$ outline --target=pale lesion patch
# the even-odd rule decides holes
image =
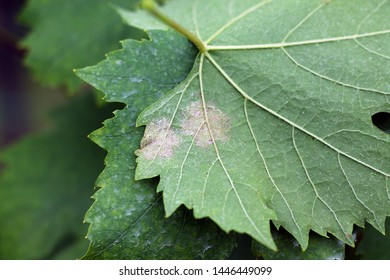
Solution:
[[[140,148],[135,153],[138,157],[142,156],[149,160],[153,160],[158,157],[163,158],[170,158],[173,156],[175,147],[179,146],[181,139],[177,134],[171,127],[170,121],[164,118],[152,122],[148,124],[145,130],[143,138],[141,139]]]
[[[214,143],[212,141],[219,141],[226,142],[229,138],[230,123],[229,119],[225,113],[224,113],[215,106],[211,104],[206,105],[207,117],[209,124],[207,125],[203,106],[202,102],[196,101],[198,102],[193,102],[188,106],[183,114],[183,119],[181,123],[181,131],[183,135],[187,135],[191,136],[195,138],[195,145],[202,147],[207,147]],[[212,132],[210,134],[209,128]]]
[[[173,158],[175,149],[182,143],[182,136],[192,136],[194,139],[194,145],[205,148],[213,144],[213,141],[220,141],[225,142],[229,139],[230,121],[226,114],[213,105],[208,104],[206,108],[207,114],[208,124],[207,124],[203,107],[202,102],[199,101],[190,103],[186,108],[181,117],[180,129],[173,129],[171,123],[167,118],[163,118],[153,121],[147,125],[142,140],[141,138],[140,148],[134,153],[139,157],[143,157],[148,160],[154,160],[158,158]]]

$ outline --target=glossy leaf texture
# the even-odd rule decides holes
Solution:
[[[64,107],[56,109],[51,115],[50,129],[29,136],[0,152],[0,162],[4,168],[0,174],[0,259],[72,259],[81,258],[89,244],[85,239],[87,227],[83,222],[83,217],[91,202],[90,198],[96,178],[103,168],[104,152],[87,139],[87,134],[92,130],[98,128],[102,121],[112,115],[112,110],[116,107],[111,105],[96,109],[94,97],[90,94],[71,99]]]
[[[138,151],[136,180],[160,176],[159,191],[163,191],[164,205],[169,216],[182,204],[193,210],[196,218],[209,217],[223,229],[247,233],[267,247],[276,249],[270,230],[270,219],[277,226],[282,226],[296,238],[303,249],[307,249],[310,230],[324,236],[331,234],[349,245],[354,245],[352,231],[354,224],[362,226],[367,222],[383,233],[386,216],[390,214],[390,135],[373,125],[371,117],[376,113],[390,111],[390,17],[390,2],[385,0],[331,1],[286,1],[282,0],[266,1],[245,0],[241,1],[173,0],[161,8],[162,12],[188,29],[206,44],[207,52],[198,54],[192,71],[184,82],[142,113],[137,121],[138,126],[147,126]],[[160,29],[164,27],[143,13],[122,12],[127,22],[141,28]]]
[[[85,217],[90,226],[87,236],[91,244],[84,259],[220,259],[228,256],[236,244],[236,238],[234,234],[227,235],[209,219],[194,220],[192,212],[182,207],[166,220],[161,193],[156,193],[157,179],[137,181],[134,180],[136,162],[134,153],[138,146],[144,129],[135,127],[135,120],[140,111],[183,80],[190,70],[196,53],[191,44],[174,32],[156,31],[148,33],[150,40],[139,41],[127,40],[122,42],[123,49],[109,54],[106,60],[94,66],[76,71],[78,75],[104,93],[107,101],[128,104],[125,108],[115,112],[115,117],[105,122],[103,127],[92,134],[91,139],[108,151],[105,169],[98,179],[97,184],[100,188],[93,197],[95,201]]]
[[[134,8],[138,0],[58,0],[54,1],[38,0],[29,0],[20,17],[21,22],[29,26],[31,30],[22,42],[22,46],[28,49],[26,64],[32,71],[34,75],[41,83],[51,86],[66,86],[69,91],[73,92],[81,87],[82,81],[74,75],[73,69],[96,63],[102,59],[105,53],[119,48],[119,40],[142,36],[140,32],[122,24],[120,18],[114,9],[114,5],[120,5],[127,8]]]

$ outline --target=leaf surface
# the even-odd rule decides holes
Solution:
[[[157,180],[143,180],[138,182],[134,181],[135,165],[135,153],[144,129],[135,127],[135,120],[140,111],[185,78],[191,68],[195,53],[194,49],[184,38],[172,31],[166,32],[157,31],[148,33],[152,40],[139,42],[131,40],[122,41],[123,49],[109,54],[106,60],[97,65],[76,71],[79,76],[106,94],[106,100],[113,102],[123,102],[129,106],[115,113],[115,118],[105,121],[104,126],[90,136],[95,142],[108,151],[105,170],[99,177],[97,184],[101,189],[94,195],[95,202],[86,215],[86,221],[90,223],[88,237],[91,242],[85,259],[216,259],[227,258],[236,243],[234,234],[227,235],[208,219],[195,220],[191,212],[183,207],[175,212],[169,219],[165,218],[162,196],[156,192]]]
[[[276,249],[269,228],[269,220],[285,228],[298,240],[304,250],[307,246],[310,229],[325,237],[330,233],[349,245],[353,245],[352,229],[354,224],[361,226],[367,221],[383,233],[385,217],[390,214],[390,152],[390,136],[372,124],[371,116],[378,112],[390,110],[390,58],[390,1],[285,1],[281,0],[267,1],[194,1],[172,0],[161,9],[164,13],[198,36],[207,46],[208,52],[198,55],[193,69],[185,81],[141,114],[137,122],[138,126],[146,125],[145,134],[138,151],[136,179],[151,178],[160,175],[159,191],[163,191],[165,209],[169,216],[182,204],[194,210],[195,218],[210,217],[226,231],[246,232],[269,248]],[[126,21],[143,28],[136,13]]]

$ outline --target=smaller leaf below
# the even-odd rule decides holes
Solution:
[[[134,181],[135,159],[135,152],[138,148],[144,129],[135,127],[135,120],[140,111],[153,102],[163,93],[167,91],[183,80],[192,67],[194,51],[190,43],[175,32],[149,32],[150,40],[141,41],[127,40],[123,42],[123,49],[109,54],[106,59],[97,65],[76,71],[78,75],[106,94],[106,100],[125,103],[130,106],[115,113],[115,117],[104,122],[104,127],[91,134],[91,139],[109,152],[106,158],[106,168],[98,178],[97,185],[101,189],[92,197],[96,200],[84,218],[91,225],[87,236],[91,243],[85,259],[227,259],[236,243],[236,234],[226,234],[218,226],[208,219],[197,220],[193,218],[192,212],[182,207],[166,219],[162,194],[155,193],[158,179]],[[153,146],[153,131],[150,131],[150,139],[142,141],[141,146]],[[169,147],[165,147],[166,154],[170,154]]]
[[[255,257],[270,260],[342,260],[345,256],[345,244],[333,237],[331,238],[325,238],[313,233],[310,236],[308,248],[303,252],[300,245],[291,234],[282,229],[278,231],[273,229],[272,233],[273,237],[278,248],[277,252],[271,250],[253,240],[252,246],[252,250]]]

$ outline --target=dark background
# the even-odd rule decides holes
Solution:
[[[18,46],[20,41],[28,32],[28,28],[18,23],[18,15],[26,1],[24,0],[1,0],[0,3],[0,149],[19,139],[24,135],[43,128],[47,125],[45,121],[45,116],[50,109],[61,103],[65,100],[64,93],[57,89],[44,88],[35,82],[23,64],[23,60],[29,51]]]

